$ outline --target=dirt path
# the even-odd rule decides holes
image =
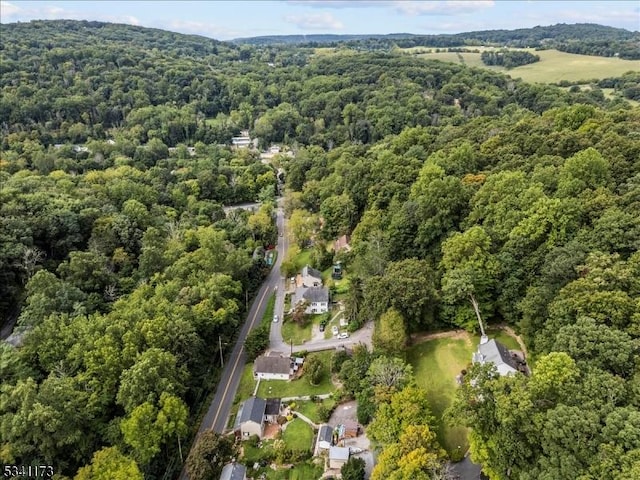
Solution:
[[[527,357],[528,359],[528,352],[526,346],[523,341],[521,337],[515,333],[515,332],[510,326],[502,324],[503,325],[498,325],[497,327],[502,330],[517,341],[526,359]]]

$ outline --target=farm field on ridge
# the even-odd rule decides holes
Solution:
[[[540,61],[535,63],[518,67],[508,70],[504,67],[484,65],[480,59],[481,53],[453,52],[414,53],[421,58],[433,59],[456,63],[463,63],[468,66],[484,68],[502,72],[514,78],[518,78],[531,83],[555,83],[563,80],[572,81],[586,81],[620,76],[629,71],[640,71],[640,60],[626,60],[618,58],[571,54],[552,49],[548,50],[523,49],[540,56]],[[430,50],[425,47],[417,47],[417,48],[402,50],[408,52],[416,52],[422,50]],[[469,46],[469,50],[496,50],[492,48]]]

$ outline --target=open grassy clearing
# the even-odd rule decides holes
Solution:
[[[316,352],[308,354],[306,358],[318,357],[324,365],[324,373],[322,379],[318,385],[311,385],[308,380],[304,375],[304,370],[301,378],[292,381],[280,380],[265,380],[261,381],[258,391],[258,396],[263,398],[276,397],[284,397],[307,396],[331,393],[335,391],[337,387],[331,382],[330,367],[331,350],[323,352]]]
[[[285,429],[283,432],[282,437],[288,448],[296,450],[311,450],[314,434],[312,427],[301,419],[294,419],[286,425]]]
[[[446,424],[442,415],[451,404],[457,388],[455,378],[461,370],[470,366],[472,354],[477,350],[480,339],[478,335],[463,334],[462,338],[438,338],[422,342],[409,348],[407,358],[413,367],[415,376],[418,384],[427,390],[428,396],[436,421],[436,433],[441,444],[450,455],[456,456],[459,450],[463,453],[468,449],[467,429],[460,427],[452,427]],[[497,340],[510,349],[520,350],[517,340],[501,330],[488,330],[488,336]]]
[[[448,453],[455,456],[460,449],[464,453],[468,449],[467,428],[447,426],[442,416],[452,402],[457,386],[455,380],[460,371],[468,366],[471,360],[471,356],[476,347],[470,336],[465,339],[458,339],[442,338],[430,340],[411,347],[407,353],[407,359],[413,367],[418,385],[426,389],[433,413],[436,418],[436,432],[439,441]]]
[[[640,71],[640,60],[628,60],[616,58],[571,54],[552,49],[548,50],[523,49],[540,56],[540,61],[535,63],[518,67],[508,70],[502,67],[484,65],[480,59],[481,53],[453,52],[421,53],[416,55],[421,58],[441,60],[456,63],[463,63],[467,65],[503,72],[514,78],[518,78],[531,83],[556,83],[563,80],[572,81],[589,81],[595,79],[601,79],[609,77],[617,77],[629,71]],[[488,50],[484,48],[472,46],[468,49]]]

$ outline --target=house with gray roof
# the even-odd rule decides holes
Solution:
[[[246,480],[246,468],[243,464],[235,463],[230,463],[224,466],[220,476],[220,480]]]
[[[243,440],[249,439],[252,435],[256,435],[261,439],[264,433],[264,425],[266,406],[266,400],[258,397],[251,397],[241,404],[237,414],[234,426],[235,433]]]
[[[487,363],[495,365],[498,372],[501,376],[503,376],[519,372],[518,363],[506,346],[502,344],[494,339],[487,340],[485,336],[479,345],[476,353],[474,353],[472,359],[474,363],[487,364]]]
[[[273,380],[289,380],[293,372],[291,357],[277,354],[279,355],[262,355],[256,358],[253,369],[254,379]]]
[[[300,287],[296,288],[292,301],[292,305],[294,306],[302,302],[307,302],[307,307],[305,310],[305,314],[317,314],[324,313],[329,311],[329,290],[325,287],[319,286],[321,287]]]
[[[306,287],[317,287],[322,286],[322,276],[320,271],[314,269],[307,265],[302,270],[301,275],[301,286]]]

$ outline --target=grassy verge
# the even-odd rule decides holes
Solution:
[[[313,428],[301,419],[295,419],[288,423],[282,435],[284,441],[288,448],[296,450],[309,450],[311,449],[314,436]]]
[[[306,358],[319,357],[324,366],[324,374],[319,384],[314,386],[310,384],[308,380],[303,373],[302,377],[292,381],[278,380],[262,380],[257,395],[263,398],[274,397],[287,397],[326,394],[334,392],[336,389],[331,380],[330,371],[330,365],[331,351],[326,352],[320,352],[310,353]]]
[[[455,380],[456,375],[470,364],[472,354],[478,343],[470,338],[462,339],[441,338],[427,341],[411,347],[408,351],[407,357],[414,369],[415,376],[419,385],[426,389],[433,413],[436,418],[436,431],[438,439],[441,444],[450,455],[456,455],[458,450],[464,452],[468,449],[467,429],[460,427],[451,427],[444,422],[443,415],[452,402],[457,386]]]

